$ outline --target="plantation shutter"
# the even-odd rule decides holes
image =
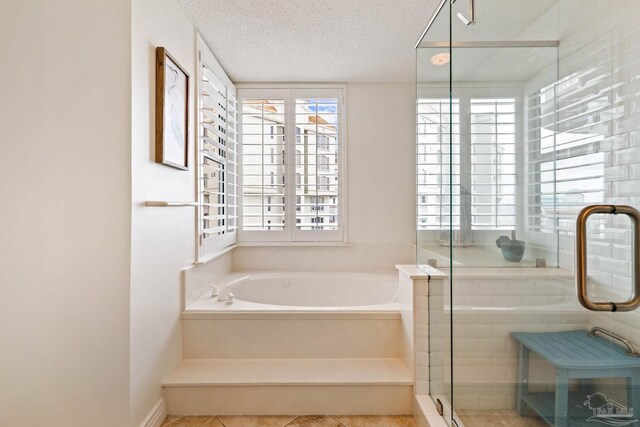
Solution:
[[[236,90],[206,45],[200,39],[199,48],[198,111],[198,137],[199,167],[198,171],[199,211],[199,258],[204,258],[236,242],[238,206],[238,156],[237,152],[238,130],[238,120],[237,103],[235,94]]]
[[[473,230],[515,230],[516,200],[516,98],[471,98],[469,107],[470,115],[471,169],[471,217]]]
[[[240,237],[243,242],[344,242],[344,236],[344,139],[341,121],[344,99],[343,89],[329,88],[243,87],[241,91],[242,163],[241,183],[242,195],[241,230]]]
[[[417,102],[417,205],[417,225],[419,230],[444,230],[449,229],[450,223],[454,229],[460,229],[460,103],[458,99],[453,99],[450,104],[449,98],[419,98]],[[452,202],[450,204],[450,193],[453,189]],[[453,180],[450,186],[450,173]]]
[[[341,202],[339,157],[341,156],[339,131],[338,98],[305,97],[295,99],[295,123],[296,173],[298,177],[296,184],[296,216],[296,230],[314,230],[337,231],[341,220],[338,207]]]
[[[242,225],[243,231],[284,231],[286,223],[285,204],[286,199],[285,188],[285,136],[286,132],[285,121],[285,99],[276,97],[267,99],[258,98],[242,100]]]

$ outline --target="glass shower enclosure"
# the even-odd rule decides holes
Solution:
[[[640,2],[631,0],[442,0],[416,46],[416,189],[416,260],[425,271],[436,268],[449,276],[442,286],[434,282],[429,287],[429,393],[450,426],[525,426],[640,425],[640,360],[634,349],[640,345],[640,278],[636,273],[640,244],[640,108]]]

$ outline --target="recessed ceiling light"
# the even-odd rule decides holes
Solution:
[[[434,65],[442,65],[446,64],[450,62],[450,54],[447,52],[443,52],[433,55],[431,58],[431,63]]]

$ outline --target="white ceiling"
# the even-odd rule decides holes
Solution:
[[[234,82],[415,82],[415,56],[414,45],[439,0],[178,0],[203,36],[225,70]]]
[[[200,32],[233,82],[416,82],[416,57],[414,45],[440,0],[177,0]],[[555,39],[557,35],[557,21],[548,12],[558,0],[476,0],[478,22],[468,27],[453,17],[453,34],[455,40],[480,40]],[[495,70],[512,71],[515,64],[520,64],[521,71],[517,77],[514,73],[506,77],[521,78],[530,73],[531,64],[509,52],[490,61],[486,55],[476,58],[468,51],[463,56],[465,60],[456,62],[457,78],[478,79],[483,62],[490,78],[496,78]],[[447,10],[439,15],[426,40],[447,40],[449,36],[449,18]],[[453,16],[459,11],[467,14],[468,2],[464,0],[454,3]],[[433,70],[421,70],[420,80],[439,80]],[[544,15],[550,15],[546,20],[540,18]]]

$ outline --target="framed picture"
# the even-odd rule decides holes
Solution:
[[[189,120],[189,75],[186,71],[167,51],[164,47],[156,47],[156,125],[155,162],[188,171],[188,160],[189,146],[188,142]]]

